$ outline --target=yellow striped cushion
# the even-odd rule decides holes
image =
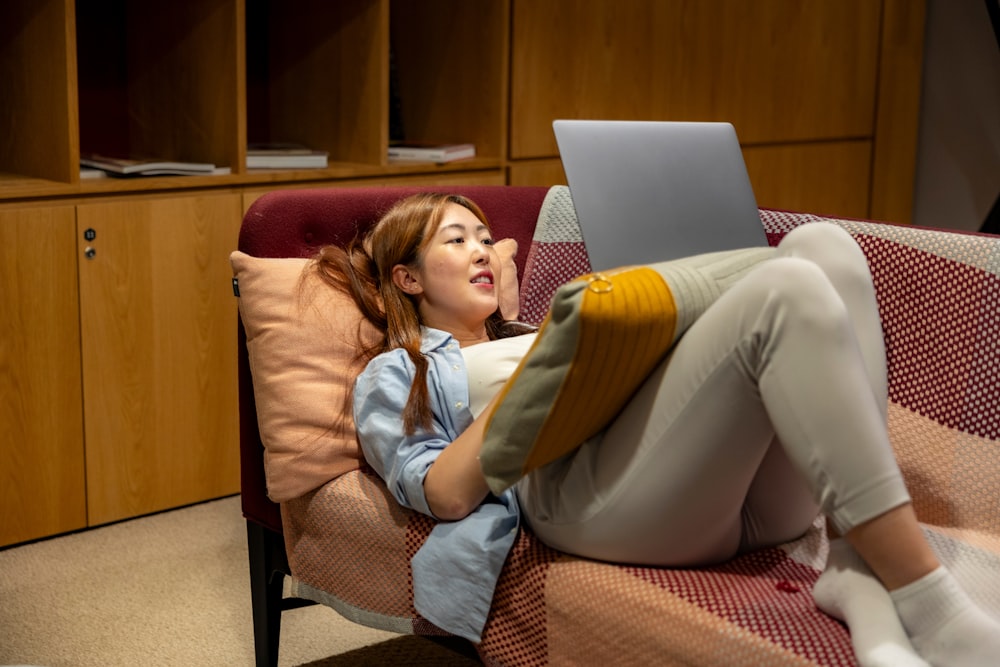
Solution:
[[[762,261],[773,255],[773,248],[756,248],[702,255],[645,266],[626,267],[602,274],[589,274],[564,285],[556,291],[549,314],[543,322],[536,341],[504,388],[488,419],[480,460],[488,485],[498,494],[529,472],[564,455],[606,428],[686,329],[726,289]]]
[[[494,491],[504,489],[525,473],[558,458],[602,430],[623,407],[642,382],[665,355],[674,341],[677,309],[669,287],[661,275],[648,267],[633,267],[603,274],[590,274],[561,287],[554,298],[551,312],[543,323],[535,343],[501,393],[501,399],[489,419],[486,436],[490,444],[482,452],[483,467],[490,470]],[[524,436],[532,438],[530,447],[525,447]]]

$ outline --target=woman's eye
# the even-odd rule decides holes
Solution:
[[[491,238],[487,238],[482,241],[483,245],[491,246],[495,244],[494,240]]]

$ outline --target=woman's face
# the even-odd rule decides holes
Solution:
[[[457,204],[450,204],[425,248],[418,266],[396,265],[392,274],[397,285],[416,299],[421,320],[424,325],[447,331],[463,342],[481,336],[485,341],[485,320],[498,309],[498,295],[497,290],[499,263],[490,231],[471,211]]]

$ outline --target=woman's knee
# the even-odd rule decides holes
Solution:
[[[805,297],[814,296],[814,292],[821,294],[831,288],[829,279],[821,268],[814,262],[805,258],[794,256],[778,256],[768,261],[761,263],[751,274],[760,287],[771,293],[776,293],[793,297],[800,293]]]
[[[775,258],[761,265],[752,275],[764,304],[770,307],[772,313],[781,317],[784,322],[816,328],[841,327],[847,319],[847,311],[844,303],[824,270],[814,262],[800,257],[787,256]]]
[[[843,280],[871,282],[870,271],[866,256],[852,235],[845,229],[835,224],[818,222],[802,225],[789,232],[782,240],[778,248],[779,256],[803,258],[816,263],[834,280]]]
[[[841,226],[827,222],[815,222],[798,226],[786,234],[778,246],[787,248],[793,246],[809,249],[813,248],[820,250],[832,246],[857,247],[857,243],[848,231]]]

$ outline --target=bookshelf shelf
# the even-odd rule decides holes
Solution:
[[[463,0],[431,0],[424,2],[393,0],[390,13],[390,34],[400,118],[399,136],[392,138],[410,141],[442,144],[475,143],[477,156],[499,158],[506,153],[506,116],[509,7],[505,1],[467,2]]]
[[[6,138],[0,142],[0,171],[31,178],[73,183],[77,174],[75,162],[78,158],[77,107],[73,5],[71,0],[11,0],[0,4],[0,135]]]
[[[13,139],[0,146],[0,198],[60,197],[75,193],[172,189],[342,178],[441,172],[431,164],[402,169],[387,162],[391,104],[394,100],[409,136],[426,140],[475,143],[483,161],[465,162],[458,169],[501,168],[505,147],[506,68],[510,0],[406,2],[399,0],[183,0],[169,3],[136,3],[125,0],[8,0],[0,10],[0,130]],[[142,187],[127,179],[81,180],[78,162],[85,153],[213,164],[231,169],[231,176],[144,181]],[[252,170],[245,167],[248,143],[296,142],[329,153],[330,167],[322,170]],[[442,36],[428,45],[427,34]]]
[[[139,157],[163,160],[212,163],[217,166],[236,168],[241,148],[238,128],[244,124],[242,84],[237,77],[241,69],[242,42],[236,30],[242,8],[232,0],[186,0],[168,3],[136,3],[123,0],[81,0],[76,3],[76,46],[79,95],[79,151],[121,157]]]
[[[388,37],[387,32],[388,6],[383,0],[347,0],[332,3],[319,0],[246,0],[246,41],[247,143],[293,142],[318,150],[328,151],[331,162],[370,164],[379,164],[388,133]]]

